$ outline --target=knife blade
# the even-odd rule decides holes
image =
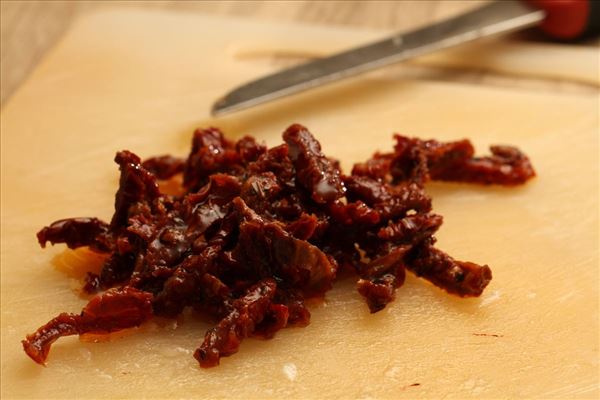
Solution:
[[[515,0],[498,0],[475,10],[407,33],[400,33],[386,39],[287,69],[240,86],[228,93],[214,104],[211,111],[212,115],[219,115],[247,108],[283,97],[347,78],[414,57],[493,35],[509,32],[538,24],[545,18],[546,14],[544,10],[531,7],[523,2]]]

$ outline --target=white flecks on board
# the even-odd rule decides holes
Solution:
[[[490,294],[483,298],[479,306],[480,307],[484,307],[500,299],[500,291],[496,290],[497,291],[492,291]]]
[[[297,374],[297,368],[295,364],[293,363],[286,363],[285,365],[284,363],[282,370],[286,377],[291,381],[295,381]]]

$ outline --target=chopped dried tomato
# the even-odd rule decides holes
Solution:
[[[364,297],[371,312],[378,312],[394,299],[396,289],[403,284],[406,268],[455,296],[479,296],[492,278],[489,266],[455,260],[434,246],[434,235],[442,223],[442,217],[431,212],[431,201],[423,185],[430,179],[489,184],[514,185],[523,183],[535,175],[529,159],[515,147],[491,146],[492,156],[475,157],[473,146],[468,140],[447,143],[397,136],[393,153],[377,153],[368,161],[355,165],[350,175],[343,175],[338,162],[323,155],[319,143],[304,126],[294,124],[283,133],[285,144],[269,149],[247,136],[233,143],[216,128],[196,130],[187,160],[166,155],[142,161],[130,151],[118,152],[115,161],[120,165],[121,177],[115,200],[115,211],[110,224],[95,218],[75,218],[56,221],[38,233],[40,245],[64,243],[70,248],[86,246],[108,255],[100,274],[88,273],[84,288],[90,292],[106,290],[92,299],[79,315],[62,313],[22,341],[25,351],[35,362],[45,363],[51,344],[61,336],[89,333],[101,334],[138,326],[153,316],[175,317],[189,306],[221,321],[206,334],[203,342],[194,355],[203,368],[218,365],[220,358],[237,352],[243,339],[250,336],[269,338],[285,326],[306,326],[311,316],[303,300],[322,297],[331,288],[339,268],[353,268],[358,276],[358,292]],[[161,194],[157,181],[171,178],[183,174],[182,195]]]

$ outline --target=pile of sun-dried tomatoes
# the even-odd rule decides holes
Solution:
[[[392,153],[378,153],[364,163],[355,164],[350,175],[343,174],[337,161],[323,155],[319,142],[302,125],[292,125],[283,133],[284,144],[268,149],[249,136],[232,143],[216,128],[196,130],[188,159],[165,156],[142,160],[127,150],[116,155],[121,174],[115,201],[115,211],[110,224],[95,218],[76,218],[57,221],[38,232],[39,243],[65,243],[71,248],[86,246],[107,256],[100,275],[88,273],[84,289],[91,293],[99,292],[79,314],[61,314],[22,341],[26,353],[39,364],[45,362],[51,344],[61,336],[90,333],[107,333],[140,325],[154,315],[174,318],[188,306],[219,321],[206,335],[194,355],[203,367],[217,366],[221,357],[237,353],[241,340],[248,336],[271,337],[282,327],[308,325],[311,316],[303,300],[324,295],[331,287],[340,268],[352,269],[358,277],[357,288],[372,312],[378,312],[394,299],[394,291],[403,284],[406,269],[454,295],[479,296],[492,277],[489,266],[455,260],[435,246],[434,234],[442,223],[442,217],[431,212],[431,201],[423,187],[429,179],[487,184],[517,185],[536,175],[527,157],[514,147],[491,146],[492,156],[474,157],[474,148],[468,140],[446,143],[395,136],[396,144]],[[158,183],[183,174],[182,195],[162,194]]]

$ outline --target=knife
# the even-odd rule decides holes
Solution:
[[[475,10],[435,24],[406,33],[400,33],[386,39],[287,69],[237,87],[216,102],[211,111],[212,115],[219,115],[247,108],[363,73],[368,71],[411,58],[485,37],[517,30],[539,24],[543,31],[555,39],[564,40],[571,40],[600,31],[600,2],[588,0],[530,0],[526,2],[514,0],[497,0]]]

